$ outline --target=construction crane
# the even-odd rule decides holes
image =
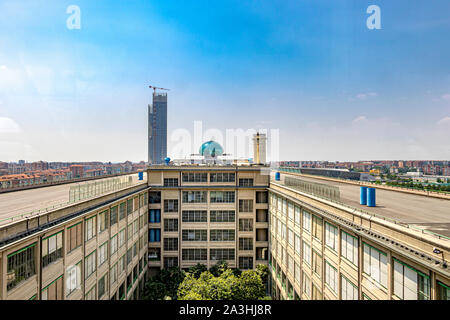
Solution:
[[[171,91],[170,90],[170,89],[163,88],[152,86],[150,84],[149,88],[154,90],[154,94],[156,91],[156,89],[163,90]]]

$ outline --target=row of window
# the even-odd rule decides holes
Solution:
[[[182,259],[186,261],[207,261],[207,249],[182,249]],[[218,260],[216,261],[225,260],[234,260],[235,254],[235,249],[210,249],[210,260]],[[238,268],[244,270],[249,269],[253,269],[253,257],[242,256],[238,258]],[[163,264],[164,268],[178,267],[179,263],[178,257],[164,257]]]
[[[400,299],[423,300],[430,300],[430,276],[422,272],[393,257],[393,291],[394,295]],[[387,255],[386,253],[363,242],[363,273],[374,282],[382,287],[387,288],[388,283],[387,272]],[[312,267],[313,272],[321,279],[322,271],[322,256],[314,250],[311,251],[310,245],[303,241],[302,252],[303,262]],[[357,238],[354,237],[342,231],[343,239],[341,252],[345,255],[347,260],[357,262]],[[330,262],[325,259],[325,283],[337,296],[338,288],[338,273],[336,268]],[[295,261],[292,257],[287,255],[286,251],[281,247],[280,242],[274,241],[275,254],[287,265],[289,271],[293,273]],[[341,294],[348,298],[351,297],[356,297],[346,278],[342,275],[345,279]],[[447,291],[441,288],[440,299],[447,298]],[[352,284],[353,287],[358,287]],[[354,246],[356,242],[356,249]]]
[[[210,191],[210,203],[235,203],[235,191]],[[207,191],[183,191],[182,195],[182,199],[183,203],[207,203]],[[178,212],[179,203],[177,199],[165,199],[164,202],[164,212]],[[253,200],[249,199],[239,199],[239,212],[253,212]]]

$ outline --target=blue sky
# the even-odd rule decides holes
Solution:
[[[0,160],[103,161],[146,160],[147,105],[150,101],[149,84],[169,88],[169,152],[175,143],[170,138],[172,131],[182,127],[192,132],[194,120],[202,120],[204,128],[280,129],[280,159],[287,160],[439,159],[450,159],[450,19],[448,15],[450,4],[447,0],[425,1],[363,1],[305,0],[263,1],[178,1],[0,0]],[[370,30],[366,27],[367,7],[376,3],[381,9],[381,30]],[[78,5],[81,10],[81,30],[69,30],[66,26],[68,5]]]

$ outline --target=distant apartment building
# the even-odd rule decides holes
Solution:
[[[78,178],[82,178],[84,175],[84,166],[82,165],[71,165],[69,168],[72,174],[72,176],[74,179]]]
[[[153,101],[152,105],[149,105],[148,118],[148,164],[161,164],[167,156],[167,94],[163,93],[153,92]]]

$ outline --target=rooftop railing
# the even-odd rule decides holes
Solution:
[[[313,192],[308,192],[301,188],[295,185],[287,185],[281,181],[271,180],[272,183],[279,184],[291,188],[295,189],[301,192],[309,194],[314,196],[334,203],[352,210],[357,211],[366,215],[378,218],[407,228],[421,232],[423,234],[428,234],[432,236],[436,237],[440,239],[450,240],[450,237],[428,230],[418,227],[414,225],[403,222],[397,219],[387,217],[382,215],[367,211],[363,209],[354,207],[337,200]]]

